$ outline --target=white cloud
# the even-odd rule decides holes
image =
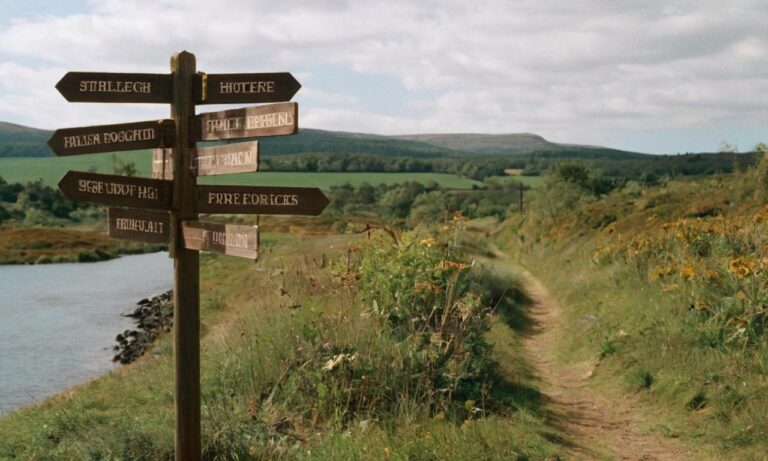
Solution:
[[[52,87],[65,70],[167,72],[170,54],[185,48],[198,55],[198,68],[209,72],[282,71],[311,75],[314,69],[332,64],[363,75],[393,77],[409,92],[398,117],[358,97],[350,88],[304,88],[296,100],[307,103],[301,126],[381,133],[410,133],[420,131],[533,132],[561,141],[593,143],[614,141],[626,131],[742,124],[756,126],[768,122],[768,32],[768,8],[758,0],[706,1],[615,1],[587,0],[582,2],[481,0],[473,2],[443,1],[371,1],[298,2],[170,0],[94,1],[91,12],[32,20],[12,20],[0,34],[0,118],[47,127],[105,118],[110,120],[154,116],[159,111],[145,107],[88,105],[87,110],[62,102]],[[683,146],[670,146],[670,150],[688,150]]]

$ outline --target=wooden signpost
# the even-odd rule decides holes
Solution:
[[[282,72],[278,73],[213,74],[200,73],[196,76],[198,81],[195,90],[195,103],[200,104],[247,103],[265,103],[289,101],[301,87],[299,83],[290,73]]]
[[[172,88],[173,90],[172,74],[109,73],[99,72],[68,72],[56,85],[56,89],[70,102],[108,102],[131,103],[171,103],[173,99]]]
[[[197,148],[192,150],[192,166],[193,174],[197,176],[208,176],[234,173],[255,172],[259,170],[259,154],[258,141]],[[152,177],[157,179],[173,180],[173,170],[172,149],[155,149],[153,153],[152,168]]]
[[[170,217],[168,212],[151,211],[117,208],[108,208],[108,235],[113,238],[128,239],[140,241],[148,243],[168,243],[170,235]]]
[[[185,221],[183,225],[183,240],[186,248],[204,251],[209,251],[256,260],[258,256],[259,237],[258,226],[249,226],[217,223],[194,221]]]
[[[109,236],[154,243],[168,242],[170,254],[174,261],[174,351],[176,424],[175,431],[175,460],[196,461],[201,460],[199,305],[199,251],[208,251],[254,259],[258,257],[259,227],[204,222],[198,221],[198,213],[296,214],[317,215],[328,205],[328,199],[316,188],[236,186],[196,186],[196,176],[259,171],[259,147],[256,141],[194,149],[196,141],[295,134],[298,126],[298,105],[288,102],[301,86],[290,73],[220,74],[197,73],[195,56],[182,51],[171,58],[171,74],[144,74],[68,72],[55,87],[70,102],[171,103],[171,119],[165,120],[56,130],[48,143],[57,155],[75,155],[136,149],[153,148],[152,179],[69,171],[58,185],[67,198],[129,208],[109,208],[108,216]],[[217,104],[221,103],[281,103],[205,114],[195,117],[195,104]]]
[[[108,205],[113,205],[143,208],[169,210],[171,203],[171,182],[153,179],[83,172],[69,171],[60,181],[58,185],[64,196],[73,201],[85,201]]]
[[[64,156],[142,149],[173,146],[174,124],[172,120],[161,120],[120,124],[61,129],[55,131],[47,143],[56,155]]]
[[[152,168],[152,178],[156,179],[171,180],[173,179],[173,168],[172,153],[173,149],[169,148],[159,148],[157,149],[153,149]]]
[[[288,135],[295,134],[298,129],[298,105],[294,103],[282,103],[263,106],[259,106],[208,113],[198,115],[195,120],[194,131],[195,140],[200,141],[232,139],[254,137]]]
[[[218,214],[257,214],[280,215],[319,215],[329,202],[327,198],[318,188],[288,187],[236,186],[220,185],[204,185],[198,187],[199,194],[198,210],[203,213]]]
[[[198,148],[193,151],[193,172],[198,176],[205,176],[227,174],[232,173],[255,172],[259,170],[259,150],[258,141],[248,142]]]

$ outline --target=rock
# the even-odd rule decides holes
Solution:
[[[137,303],[137,307],[132,312],[123,314],[124,316],[134,318],[138,328],[134,330],[125,330],[122,334],[118,334],[115,339],[119,344],[113,348],[118,353],[113,357],[113,361],[123,364],[131,363],[146,353],[153,345],[157,337],[162,332],[171,330],[173,319],[172,291],[147,299],[143,299]]]

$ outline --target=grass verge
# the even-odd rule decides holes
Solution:
[[[440,296],[428,283],[438,287],[464,268],[444,264],[434,273],[433,259],[412,277],[396,279],[412,288],[420,280],[422,299],[443,300],[435,315],[423,320],[415,335],[412,322],[401,323],[392,308],[422,309],[391,290],[400,303],[385,303],[378,294],[379,315],[372,310],[373,300],[357,293],[359,280],[365,278],[364,237],[337,236],[304,238],[265,235],[262,260],[256,264],[234,258],[204,255],[201,266],[203,431],[204,459],[556,459],[558,437],[540,412],[536,389],[525,372],[525,359],[517,347],[517,332],[502,312],[512,312],[514,284],[505,274],[489,278],[496,270],[468,278],[466,286],[481,283],[500,300],[495,316],[481,315],[476,336],[461,324],[476,298],[461,295],[461,303],[447,302],[449,284]],[[172,350],[169,336],[162,337],[147,357],[84,385],[0,419],[0,459],[161,460],[173,458]],[[388,264],[392,255],[388,236],[373,244],[377,264]],[[480,352],[487,360],[489,374],[482,374],[464,359]],[[416,235],[408,257],[436,250]],[[365,287],[378,288],[385,282],[375,278]],[[474,338],[460,343],[451,332]],[[392,268],[377,265],[376,276]],[[457,398],[443,395],[450,388]]]

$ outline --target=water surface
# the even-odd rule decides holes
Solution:
[[[120,317],[121,313],[132,310],[140,299],[160,294],[172,287],[172,261],[165,252],[152,254],[126,256],[113,260],[94,263],[31,265],[0,265],[0,415],[96,376],[114,367],[111,361],[115,335],[134,326],[131,319]]]

